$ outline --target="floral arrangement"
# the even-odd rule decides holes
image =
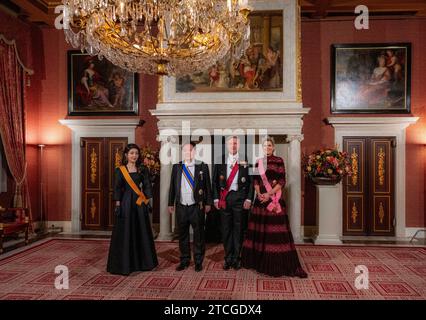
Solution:
[[[160,162],[159,155],[158,151],[153,150],[150,145],[144,146],[141,150],[143,165],[147,167],[150,173],[152,180],[154,180],[159,176],[160,172],[160,166],[161,168]]]
[[[305,156],[303,161],[304,171],[305,175],[312,179],[317,178],[330,178],[334,180],[340,180],[347,175],[351,176],[351,168],[350,161],[346,152],[338,151],[336,147],[335,149],[323,149],[313,152],[309,156]]]

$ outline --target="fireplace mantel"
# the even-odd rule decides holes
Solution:
[[[242,130],[247,133],[249,129],[256,134],[263,132],[272,135],[279,135],[286,136],[287,148],[287,157],[286,161],[288,178],[287,185],[288,194],[287,199],[291,227],[295,241],[301,241],[301,153],[300,144],[303,139],[302,129],[303,125],[303,117],[309,112],[310,108],[304,108],[301,103],[281,101],[277,102],[266,101],[262,102],[210,102],[202,103],[180,102],[158,103],[156,110],[150,110],[151,114],[157,117],[158,121],[157,125],[159,130],[158,139],[166,149],[176,138],[170,139],[170,135],[196,135],[197,130],[201,130],[208,135],[220,135],[221,130]],[[163,164],[161,168],[160,181],[160,229],[159,240],[169,240],[172,236],[172,222],[167,210],[168,202],[168,189],[170,182],[171,166]]]

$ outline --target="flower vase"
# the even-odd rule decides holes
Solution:
[[[341,177],[312,177],[311,179],[315,185],[335,185],[341,182]]]

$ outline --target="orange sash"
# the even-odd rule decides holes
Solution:
[[[148,204],[149,201],[144,194],[137,186],[131,177],[127,170],[125,166],[121,166],[119,167],[126,181],[132,189],[138,196],[136,203],[140,207],[142,203],[147,204]]]

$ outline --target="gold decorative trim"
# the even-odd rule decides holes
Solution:
[[[100,190],[102,181],[102,175],[98,175],[97,184],[92,184],[90,175],[91,171],[91,163],[90,150],[94,148],[99,150],[97,154],[102,154],[103,148],[101,142],[95,138],[91,139],[86,138],[82,138],[82,141],[85,141],[84,154],[84,182],[86,191],[93,190]],[[101,169],[103,165],[103,161],[102,157],[97,157],[97,167]]]
[[[158,79],[158,94],[157,98],[158,102],[157,100],[158,103],[162,103],[164,102],[163,97],[163,89],[164,91],[163,84],[163,76],[159,76]]]
[[[114,155],[115,161],[115,168],[117,168],[121,166],[121,156],[119,152],[119,148],[117,147]]]
[[[303,102],[302,101],[302,66],[301,45],[301,9],[300,2],[299,0],[296,6],[296,40],[297,41],[296,46],[296,68],[297,72],[296,79],[297,84],[296,93],[296,101],[299,103]]]
[[[353,148],[353,151],[351,155],[352,165],[352,178],[351,176],[352,184],[353,186],[357,186],[358,182],[358,155],[355,148]]]
[[[84,216],[85,226],[88,227],[100,227],[101,225],[99,220],[98,223],[91,223],[90,224],[88,220],[89,214],[89,210],[88,206],[89,202],[89,199],[91,199],[90,203],[92,204],[92,201],[95,202],[95,209],[97,205],[101,210],[100,205],[100,202],[101,192],[87,192],[85,193],[84,212]],[[93,218],[92,211],[93,206],[91,204],[90,210],[90,214],[92,217],[92,221],[94,222],[96,218]],[[98,219],[100,219],[100,217],[98,214]],[[100,210],[99,210],[100,213],[102,211]]]
[[[358,218],[359,216],[361,220],[360,222],[361,228],[355,229],[350,228],[349,224],[350,222],[349,211],[350,205],[349,201],[354,201],[350,199],[361,199],[361,211],[363,207],[364,209],[364,199],[363,195],[358,195],[354,196],[348,195],[346,197],[346,207],[345,211],[346,219],[346,232],[364,232],[364,215],[362,210],[361,215],[358,210]]]
[[[108,155],[108,166],[110,166],[109,171],[109,186],[110,192],[113,188],[113,185],[114,169],[120,166],[121,164],[121,156],[120,151],[124,150],[125,146],[126,144],[127,146],[127,138],[122,138],[125,140],[120,140],[120,138],[118,138],[113,140],[109,140]],[[118,151],[119,161],[119,165],[117,166],[117,153]],[[115,148],[116,152],[114,154],[114,150]]]
[[[347,188],[348,195],[360,195],[364,193],[364,184],[362,181],[364,173],[364,165],[362,161],[363,160],[365,155],[365,150],[364,152],[365,147],[364,140],[354,140],[350,137],[344,137],[343,144],[343,148],[349,155],[350,153],[350,148],[352,148],[354,144],[358,144],[360,153],[358,155],[358,167],[357,186],[358,186],[360,190],[356,191],[352,190],[350,192],[349,187],[351,187],[351,180],[350,182],[351,177],[347,176],[345,178],[347,182],[346,184]],[[374,164],[375,166],[375,161]]]
[[[95,220],[96,212],[97,208],[95,204],[95,199],[93,198],[91,198],[91,205],[90,209],[92,220],[92,221]]]
[[[382,147],[380,147],[378,155],[378,166],[379,184],[381,186],[383,186],[385,182],[385,157],[386,155]]]
[[[98,157],[95,151],[95,149],[93,146],[92,151],[90,157],[91,157],[91,161],[90,165],[91,173],[90,175],[91,183],[94,184],[96,183],[97,171],[97,163]]]
[[[353,224],[356,224],[358,215],[358,212],[355,202],[353,202],[352,212],[351,216]]]
[[[373,216],[373,232],[388,232],[392,231],[391,224],[392,219],[393,219],[391,215],[391,196],[389,195],[382,195],[378,196],[373,196],[373,211],[374,209]],[[387,229],[377,229],[376,226],[376,213],[380,220],[380,216],[383,214],[383,221],[386,214],[384,210],[383,201],[386,201],[389,215],[388,218]],[[377,213],[376,199],[379,198],[380,200],[379,209],[379,213],[378,211]],[[380,205],[381,203],[381,207],[380,209]],[[381,209],[382,213],[380,213]]]
[[[380,178],[378,172],[379,170],[378,165],[379,161],[376,159],[373,160],[373,171],[375,176],[374,181],[373,188],[374,194],[383,194],[385,195],[391,193],[391,187],[395,180],[391,177],[392,159],[393,155],[392,154],[391,141],[387,140],[375,140],[374,143],[373,154],[376,155],[378,154],[378,149],[384,149],[385,155],[383,165],[383,169],[384,171],[383,175],[385,179],[383,185],[380,185]],[[376,190],[381,186],[386,186],[385,190]],[[376,180],[379,178],[379,181]],[[386,184],[385,182],[389,182]]]
[[[383,224],[383,222],[385,215],[384,211],[383,204],[384,203],[380,202],[379,207],[379,213],[378,211],[379,220],[380,224]]]

